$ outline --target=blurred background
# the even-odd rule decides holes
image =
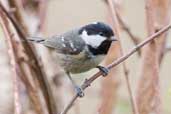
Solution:
[[[40,0],[43,4],[37,11],[36,6],[39,2],[39,0],[35,0],[35,5],[31,6],[34,0],[28,1],[30,0],[1,0],[2,3],[9,12],[10,7],[9,2],[14,1],[24,7],[19,8],[21,14],[27,28],[28,33],[33,36],[48,37],[66,32],[68,30],[93,22],[101,21],[109,24],[112,26],[110,9],[107,1],[101,0]],[[105,78],[101,77],[93,82],[89,88],[85,90],[85,96],[77,100],[74,105],[68,113],[71,114],[91,114],[95,113],[108,114],[132,114],[132,107],[126,83],[124,70],[122,64],[121,64],[109,74],[110,78]],[[146,95],[137,93],[140,91],[145,93],[149,92],[144,90],[141,91],[140,80],[144,80],[144,88],[150,88],[150,83],[147,83],[150,79],[154,86],[154,93],[157,88],[157,95],[150,94],[153,97],[146,97],[147,101],[152,101],[150,100],[157,96],[158,101],[155,100],[149,104],[144,103],[144,107],[155,106],[147,113],[152,114],[156,114],[160,113],[169,114],[171,113],[171,80],[170,73],[171,75],[170,65],[171,67],[170,51],[163,51],[165,52],[158,71],[158,76],[159,80],[155,82],[155,78],[149,78],[147,77],[142,79],[143,65],[144,61],[142,51],[140,56],[138,53],[134,54],[125,61],[126,66],[129,72],[128,77],[129,75],[130,84],[134,98],[138,100],[138,96]],[[49,51],[45,48],[38,44],[35,49],[37,54],[41,59],[49,84],[52,89],[56,104],[58,113],[66,106],[74,94],[69,81],[60,68],[55,64],[54,64]],[[2,26],[0,26],[0,98],[0,114],[13,114],[15,110],[14,99],[14,79],[10,63],[10,58],[8,52],[8,47],[5,39],[5,35]],[[146,15],[146,5],[148,0],[144,1],[130,0],[115,0],[115,4],[119,5],[119,14],[133,35],[137,37],[141,41],[145,39],[148,35],[148,27]],[[27,85],[23,84],[22,80],[18,78],[19,84],[19,96],[23,114],[37,114],[28,96]],[[136,45],[125,30],[121,27],[118,29],[120,33],[120,37],[119,41],[124,53],[126,53]],[[93,74],[97,72],[97,68],[85,73],[73,75],[74,80],[80,85],[83,83],[84,79],[89,77]],[[113,53],[109,53],[109,59],[111,60],[106,59],[107,63],[111,63],[112,60],[122,55],[116,56],[115,52],[118,53],[114,46]],[[161,0],[154,0],[154,3],[160,1],[157,7],[161,7],[163,4],[168,5],[166,10],[170,9],[170,0],[165,0],[169,3],[162,2]],[[171,45],[170,35],[168,34],[165,43],[166,47]],[[154,111],[155,107],[159,102],[161,111]],[[43,96],[38,88],[38,94],[41,99],[40,101],[44,103],[42,96]],[[145,107],[144,112],[141,109],[138,113],[147,114],[145,109],[151,109]],[[169,19],[170,21],[170,12],[166,11]],[[164,24],[159,27],[162,27],[167,24]],[[57,75],[54,71],[58,71]],[[45,108],[45,105],[41,106]]]

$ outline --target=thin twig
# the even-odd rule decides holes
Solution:
[[[41,98],[40,98],[38,93],[39,93],[36,86],[33,86],[30,81],[27,77],[25,73],[23,68],[20,66],[19,67],[20,71],[20,75],[19,76],[22,81],[24,84],[26,88],[26,90],[28,94],[32,104],[33,104],[33,106],[37,114],[43,114],[43,108],[41,102]]]
[[[16,55],[13,47],[14,47],[12,43],[12,39],[13,35],[9,29],[9,23],[8,23],[6,18],[5,18],[3,13],[1,12],[0,11],[1,21],[0,19],[0,24],[1,24],[4,31],[5,36],[8,47],[8,52],[10,59],[11,68],[13,73],[13,80],[14,96],[14,108],[15,112],[13,113],[17,114],[21,114],[21,105],[19,97],[19,90],[18,83],[19,85],[18,78],[18,74],[19,76],[18,69],[18,64],[16,59]],[[6,26],[8,27],[5,27]]]
[[[111,64],[106,67],[107,68],[110,70],[114,67],[118,65],[124,61],[128,58],[133,54],[136,52],[145,45],[152,41],[162,34],[169,30],[171,28],[171,24],[169,24],[167,25],[157,32],[146,38],[147,39],[143,41],[137,45],[127,53],[124,55],[120,57],[116,60],[111,63]],[[81,87],[82,87],[83,91],[84,90],[91,85],[91,83],[102,75],[102,72],[99,71],[88,79],[85,80]],[[61,113],[61,114],[65,114],[69,111],[70,107],[71,107],[78,97],[78,96],[76,93],[71,100],[64,109]]]
[[[139,114],[135,99],[134,100],[134,96],[133,96],[130,84],[128,69],[127,70],[126,64],[127,63],[123,62],[123,68],[124,72],[125,76],[124,74],[126,82],[126,83],[128,90],[129,96],[130,94],[130,99],[132,107],[133,114]],[[117,38],[120,39],[119,31],[118,27],[119,28],[118,18],[117,17],[117,12],[118,14],[116,7],[118,7],[114,4],[115,2],[115,1],[113,2],[112,0],[108,0],[108,4],[111,12],[113,22],[115,26],[116,31],[115,29],[116,34],[115,32]],[[121,42],[119,42],[121,55],[123,55],[123,50],[121,44]]]
[[[119,13],[117,9],[116,10],[116,15],[119,22],[122,28],[129,36],[134,44],[134,45],[138,45],[136,44],[140,43],[140,38],[139,38],[132,33],[129,27],[124,21],[120,14]],[[141,54],[141,50],[139,50],[138,53],[139,57]]]
[[[140,43],[140,38],[136,36],[132,33],[130,28],[127,24],[123,19],[119,12],[119,11],[117,7],[117,5],[115,9],[116,9],[116,15],[119,23],[121,27],[129,36],[134,44],[134,45],[138,45],[136,44]],[[139,56],[141,54],[141,50],[139,50],[138,53]],[[109,3],[107,1],[109,0],[102,0],[106,2],[104,3]]]
[[[117,93],[119,85],[120,82],[118,77],[119,72],[117,71],[120,71],[121,67],[117,67],[113,69],[112,69],[105,80],[102,80],[101,85],[101,94],[100,92],[101,98],[100,105],[98,109],[98,113],[101,114],[112,114],[113,110],[112,106],[113,107],[115,107],[117,102],[117,97],[118,97]],[[107,20],[110,25],[112,28],[114,32],[115,37],[120,41],[119,33],[120,33],[119,29],[117,28],[120,28],[116,18],[115,17],[112,12],[112,9],[109,5],[108,0],[107,0],[106,5],[108,10],[107,13]],[[106,65],[110,64],[111,62],[115,60],[119,57],[120,57],[122,52],[120,51],[121,47],[120,42],[116,42],[118,43],[114,43],[110,48],[108,52],[108,55],[106,55],[105,64]]]
[[[129,27],[126,22],[124,22],[123,18],[121,16],[118,11],[118,9],[116,9],[116,15],[120,24],[123,30],[124,28],[125,31],[130,37],[134,44],[135,45],[136,45],[140,42],[140,38],[139,38],[132,33]]]
[[[20,21],[20,25],[24,32],[28,32],[26,25],[23,19],[23,16],[21,15],[23,11],[21,4],[21,0],[9,0],[9,4],[11,9],[15,8],[14,9],[16,10],[12,13],[11,13],[14,18],[15,16],[16,20],[18,20],[19,23]]]
[[[39,8],[38,10],[39,12],[38,11],[39,15],[38,13],[40,21],[39,24],[38,28],[36,32],[43,31],[44,27],[45,20],[46,14],[45,12],[47,11],[47,5],[48,3],[47,2],[49,1],[45,0],[40,0],[39,3],[38,9]]]

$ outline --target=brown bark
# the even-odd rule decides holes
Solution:
[[[111,70],[110,74],[105,77],[106,78],[102,80],[101,85],[101,101],[100,106],[98,110],[99,114],[112,114],[115,106],[117,102],[117,93],[119,85],[119,78],[118,78],[120,67],[116,67]],[[113,30],[117,39],[119,38],[119,34],[118,30],[119,26],[117,22],[116,18],[113,13],[114,13],[113,4],[109,3],[112,1],[108,0],[107,2],[108,12],[107,18],[110,24],[113,28]],[[111,63],[113,61],[117,59],[120,55],[120,43],[116,42],[114,42],[114,43],[111,47],[105,60],[105,64],[107,65]]]
[[[171,1],[169,0],[155,0],[154,2],[154,6],[155,12],[154,10],[155,26],[155,31],[159,31],[157,30],[161,29],[162,26],[168,24],[170,21],[171,6],[170,8],[171,4]],[[158,56],[159,64],[161,64],[165,51],[166,43],[167,33],[166,33],[162,35],[161,35],[159,39],[156,41],[157,43]]]
[[[111,114],[112,112],[112,108],[115,104],[117,96],[116,96],[118,84],[118,80],[116,76],[118,75],[117,70],[119,70],[115,68],[107,78],[109,79],[107,80],[103,80],[102,83],[102,101],[100,109],[99,109],[101,114]],[[120,39],[120,33],[119,29],[120,27],[117,13],[119,13],[120,6],[116,1],[108,0],[107,2],[109,7],[110,17],[109,17],[111,22],[114,27],[113,29],[115,33],[115,36],[119,41]],[[130,85],[129,77],[129,73],[125,62],[123,62],[123,68],[125,77],[128,90],[130,96],[130,100],[131,102],[133,114],[138,114],[138,112],[135,100],[132,93]],[[121,44],[120,40],[119,42],[115,44],[114,45],[111,49],[114,49],[111,51],[109,51],[109,55],[112,57],[107,59],[108,64],[112,61],[114,60],[110,59],[113,58],[115,59],[119,57],[121,52],[121,55],[123,55],[123,50]]]
[[[148,45],[145,46],[142,53],[142,65],[140,77],[140,81],[137,92],[137,96],[138,106],[140,114],[147,114],[151,113],[160,114],[162,113],[161,99],[160,94],[159,72],[159,65],[162,59],[165,45],[166,39],[166,34],[168,33],[166,33],[162,35],[161,34],[159,39],[155,40]],[[147,0],[145,1],[146,7],[146,13],[147,25],[148,35],[150,35],[154,33],[160,29],[162,27],[160,26],[166,25],[167,22],[168,24],[168,12],[169,0]]]
[[[130,28],[129,27],[124,21],[121,16],[118,8],[116,8],[116,15],[119,23],[121,27],[121,29],[123,29],[128,35],[134,44],[135,45],[136,45],[140,43],[140,38],[136,36],[132,33]],[[141,54],[141,50],[139,50],[138,53],[139,57]]]
[[[101,85],[101,101],[100,105],[98,109],[99,114],[112,114],[113,111],[117,101],[117,93],[119,85],[119,78],[117,77],[119,72],[119,67],[115,67],[117,68],[112,69],[109,75],[102,80]],[[115,57],[115,59],[117,58],[116,55],[114,56],[111,55],[111,57],[107,57],[106,65],[107,64],[109,64]],[[115,54],[119,53],[118,52],[118,50],[117,46],[112,46],[111,48],[111,52]]]
[[[117,92],[119,84],[119,78],[117,77],[119,72],[119,67],[115,67],[117,68],[112,69],[109,75],[106,76],[101,82],[101,98],[100,105],[98,109],[99,114],[112,114],[113,111],[117,101]],[[105,64],[107,65],[109,64],[120,56],[119,43],[115,42],[111,47],[105,60]],[[118,31],[114,28],[116,27],[113,21],[112,15],[110,7],[107,2],[108,8],[108,13],[107,18],[110,24],[111,25],[112,25],[114,31]]]
[[[57,112],[56,108],[55,103],[54,97],[53,97],[51,89],[48,83],[47,77],[44,71],[42,70],[44,70],[41,65],[40,61],[38,60],[37,55],[34,50],[32,46],[30,46],[26,40],[27,34],[20,25],[18,21],[16,21],[17,17],[11,16],[6,10],[0,2],[0,6],[4,14],[5,14],[9,21],[13,26],[16,31],[14,32],[17,32],[17,36],[19,36],[20,41],[21,41],[18,46],[20,46],[21,50],[17,50],[16,53],[20,53],[18,56],[20,59],[19,63],[23,71],[23,74],[25,71],[25,75],[23,75],[33,79],[31,80],[34,81],[29,83],[33,83],[38,87],[37,85],[39,85],[41,89],[48,111],[51,114],[56,114]],[[22,17],[20,13],[19,12],[16,14],[20,14],[20,17]],[[14,4],[12,5],[17,5],[15,4]],[[37,88],[36,88],[37,90],[39,89]],[[15,2],[14,0],[13,2]],[[22,21],[21,19],[20,21]]]
[[[13,15],[13,18],[14,16],[19,23],[20,21],[20,25],[23,30],[23,31],[27,33],[28,31],[24,21],[22,15],[23,12],[21,11],[23,11],[21,3],[21,0],[9,0],[9,5],[11,9],[15,9],[14,10],[11,14]]]
[[[14,113],[17,114],[21,114],[22,109],[21,111],[22,106],[21,108],[21,103],[19,97],[20,97],[19,94],[20,93],[19,90],[19,85],[20,81],[19,83],[18,78],[19,73],[18,70],[18,64],[16,58],[16,56],[14,48],[12,41],[12,38],[14,35],[10,30],[9,24],[6,17],[3,14],[1,10],[0,11],[0,17],[1,17],[0,21],[0,25],[2,26],[6,39],[6,41],[8,49],[8,54],[10,58],[11,69],[13,74],[13,83],[14,99]]]
[[[3,26],[2,25],[5,35],[5,36],[7,40],[7,45],[11,45],[12,46],[8,48],[12,51],[11,52],[9,55],[12,59],[12,52],[14,57],[13,58],[15,61],[15,66],[14,66],[17,73],[17,74],[14,74],[14,76],[16,75],[16,79],[21,78],[21,79],[25,85],[25,86],[27,89],[27,91],[29,95],[30,99],[32,102],[34,106],[35,111],[39,114],[43,114],[43,111],[41,105],[42,107],[40,100],[39,96],[38,98],[38,94],[37,87],[36,86],[32,86],[28,77],[29,74],[26,74],[26,72],[24,72],[24,68],[23,67],[20,63],[19,61],[20,59],[21,54],[20,57],[16,52],[20,50],[21,51],[22,49],[17,47],[20,47],[18,46],[17,46],[16,42],[13,40],[16,39],[17,34],[15,34],[15,33],[9,23],[11,22],[7,21],[7,17],[5,16],[1,10],[0,11],[1,16],[2,14],[1,18],[2,17],[1,23]],[[16,111],[17,108],[18,107],[14,107]],[[13,49],[10,49],[11,48]]]

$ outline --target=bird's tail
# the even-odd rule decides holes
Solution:
[[[28,41],[38,43],[42,43],[46,40],[41,37],[37,37],[31,36],[31,37],[26,40]]]

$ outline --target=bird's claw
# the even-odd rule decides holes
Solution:
[[[102,74],[104,77],[108,75],[109,71],[110,70],[105,67],[101,66],[97,66],[96,68],[98,68],[102,73]]]
[[[79,97],[83,97],[84,95],[84,93],[81,87],[77,86],[75,86],[75,92],[76,90],[77,94]]]

